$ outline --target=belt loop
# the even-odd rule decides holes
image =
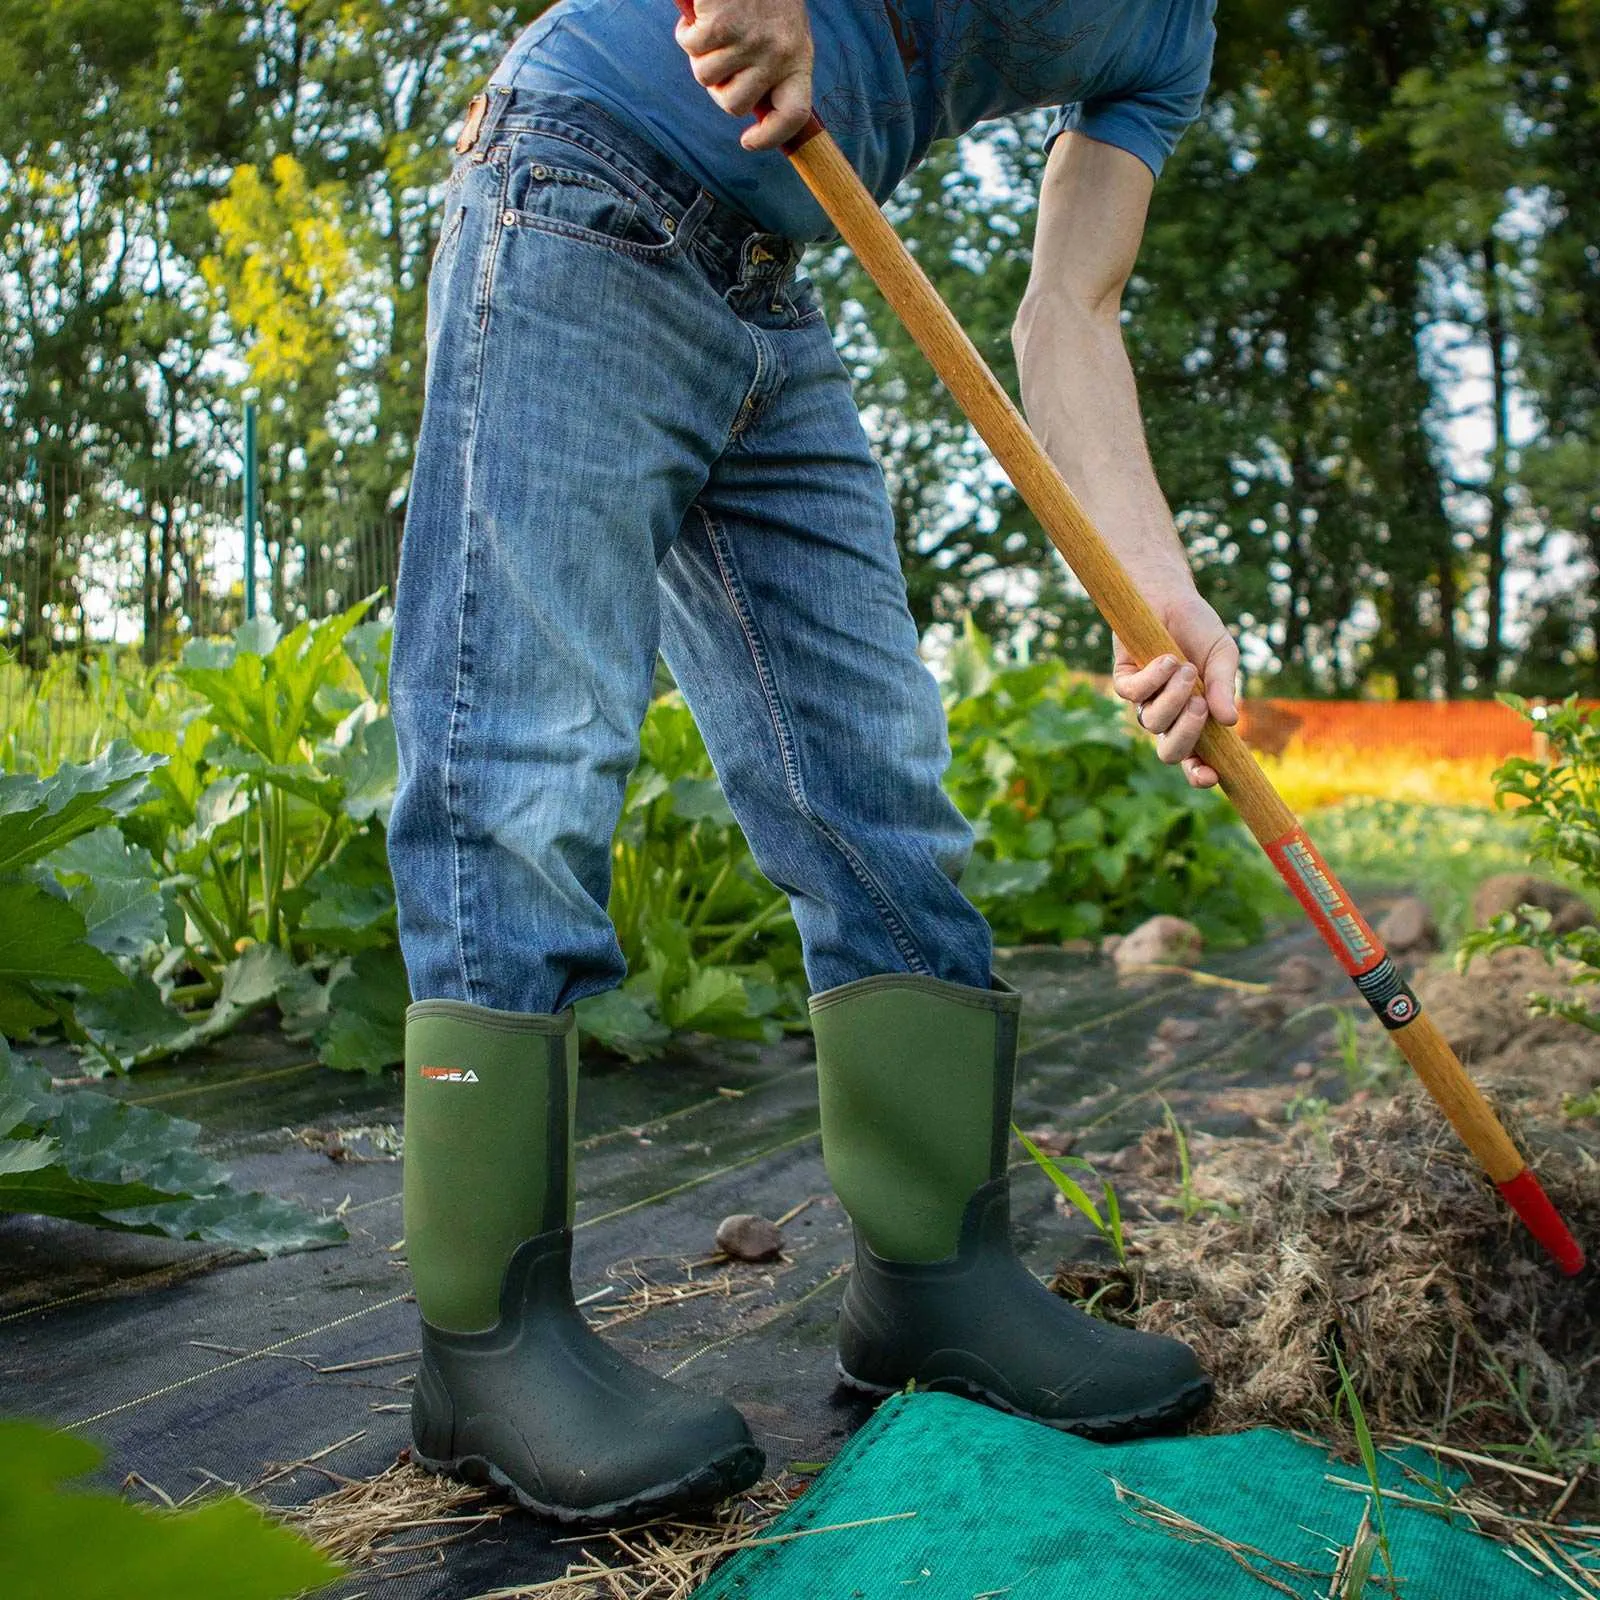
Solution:
[[[713,213],[716,203],[710,192],[701,187],[678,222],[675,237],[680,248],[686,247],[702,225]]]

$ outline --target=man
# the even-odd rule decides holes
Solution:
[[[660,648],[694,712],[759,866],[790,895],[811,985],[826,1168],[856,1230],[856,1260],[840,1319],[839,1372],[870,1393],[940,1385],[1097,1438],[1175,1424],[1205,1402],[1210,1387],[1185,1345],[1097,1323],[1045,1291],[1010,1251],[1005,1171],[1019,999],[991,976],[990,930],[956,887],[972,836],[940,787],[949,754],[940,702],[907,610],[887,498],[820,308],[795,261],[827,223],[779,151],[812,104],[880,198],[941,138],[992,115],[1063,101],[1043,184],[1032,280],[1016,324],[1024,397],[1036,429],[1209,687],[1202,701],[1191,667],[1116,659],[1115,684],[1195,785],[1216,782],[1192,751],[1207,714],[1231,722],[1235,646],[1195,588],[1145,449],[1118,315],[1156,170],[1198,108],[1210,66],[1211,0],[810,0],[707,0],[674,33],[672,0],[561,0],[519,39],[464,127],[430,286],[427,393],[399,585],[392,682],[402,773],[389,842],[414,1005],[408,1017],[406,1235],[425,1343],[412,1420],[418,1460],[509,1487],[523,1503],[562,1518],[618,1518],[733,1491],[756,1478],[762,1458],[733,1407],[688,1395],[619,1357],[584,1326],[570,1291],[575,1001],[615,985],[624,968],[607,912],[609,848]]]

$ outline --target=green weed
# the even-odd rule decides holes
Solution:
[[[1020,1128],[1013,1124],[1013,1131],[1027,1152],[1043,1170],[1070,1204],[1089,1220],[1111,1249],[1119,1266],[1127,1266],[1127,1256],[1120,1202],[1111,1181],[1101,1179],[1104,1210],[1063,1169],[1063,1165],[1098,1176],[1090,1163],[1078,1157],[1067,1156],[1052,1158],[1039,1149]]]
[[[1168,1102],[1163,1097],[1159,1102],[1162,1107],[1164,1124],[1173,1139],[1179,1162],[1180,1174],[1180,1205],[1183,1219],[1186,1223],[1207,1208],[1207,1203],[1198,1196],[1194,1188],[1191,1155],[1186,1133]]]
[[[1340,1380],[1340,1398],[1349,1413],[1363,1467],[1372,1491],[1372,1508],[1376,1523],[1376,1543],[1384,1565],[1387,1584],[1392,1592],[1398,1592],[1385,1515],[1383,1485],[1378,1469],[1376,1450],[1361,1401],[1339,1350],[1335,1347],[1333,1353]],[[1346,1593],[1360,1596],[1360,1586],[1353,1589],[1346,1588]]]

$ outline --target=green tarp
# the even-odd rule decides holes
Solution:
[[[817,1532],[741,1551],[698,1592],[697,1600],[1102,1600],[1267,1600],[1275,1592],[1326,1600],[1337,1547],[1351,1543],[1370,1495],[1327,1482],[1330,1476],[1364,1482],[1364,1472],[1273,1429],[1100,1446],[951,1396],[924,1392],[890,1399],[766,1536]],[[1385,1501],[1385,1516],[1402,1600],[1551,1600],[1566,1590],[1527,1571],[1500,1546],[1443,1516]],[[1225,1538],[1310,1570],[1304,1575],[1255,1555],[1243,1556],[1273,1580],[1267,1584],[1216,1543],[1188,1540],[1153,1524],[1117,1495],[1114,1481]],[[1430,1493],[1390,1460],[1379,1463],[1386,1486],[1422,1497]],[[1433,1458],[1412,1450],[1407,1461],[1430,1479],[1441,1478]],[[1387,1594],[1378,1563],[1367,1596]]]

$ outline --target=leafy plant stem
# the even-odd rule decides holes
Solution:
[[[304,889],[312,876],[324,865],[333,854],[339,839],[341,828],[341,817],[337,812],[329,817],[310,861],[301,874],[290,884],[291,892],[298,892]]]
[[[227,931],[216,918],[197,891],[185,890],[178,894],[179,903],[206,941],[217,967],[226,965],[232,942]],[[191,959],[199,971],[206,972],[200,954],[191,950]]]
[[[167,997],[170,1004],[181,1007],[187,1007],[198,1002],[210,1001],[216,998],[219,986],[214,982],[207,981],[199,983],[177,986],[170,991]]]
[[[788,905],[785,899],[780,898],[740,925],[701,958],[703,965],[715,965],[723,961],[746,940],[781,918],[787,913]]]
[[[216,885],[228,926],[230,946],[248,932],[248,903],[238,900],[214,843],[207,853],[212,867],[212,878]]]
[[[272,943],[283,944],[282,929],[283,912],[282,901],[287,882],[289,837],[287,796],[275,787],[272,793],[274,907],[271,931]]]
[[[262,943],[271,943],[274,908],[268,817],[264,797],[259,786],[253,788],[253,809],[256,821],[257,851],[262,882],[261,922],[260,937]]]
[[[701,903],[687,925],[693,933],[701,931],[705,926],[712,907],[716,899],[732,870],[732,861],[725,861],[702,896]]]

